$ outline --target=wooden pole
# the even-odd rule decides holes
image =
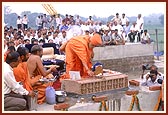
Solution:
[[[52,15],[52,13],[46,4],[42,4],[42,5],[49,14]]]
[[[156,54],[157,56],[157,60],[159,60],[159,57],[158,52],[159,54],[158,47],[158,33],[157,29],[155,29],[156,33],[156,40],[157,50]]]

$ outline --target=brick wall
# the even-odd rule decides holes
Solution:
[[[103,68],[108,69],[110,69],[114,71],[125,72],[137,70],[142,70],[141,68],[142,64],[150,64],[148,65],[154,64],[154,56],[150,55],[152,56],[145,56],[129,57],[123,58],[113,59],[99,60],[95,60],[94,59],[93,64],[97,62],[99,62],[103,64]]]

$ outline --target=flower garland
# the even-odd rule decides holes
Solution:
[[[132,100],[129,108],[128,111],[132,111],[133,107],[134,107],[134,103],[136,103],[137,106],[139,111],[143,111],[142,110],[140,107],[139,100],[136,94],[133,94],[132,96]],[[157,111],[159,108],[160,102],[161,104],[162,94],[162,90],[161,90],[159,95],[158,100],[154,108],[154,111]]]
[[[108,111],[108,107],[106,106],[106,102],[105,101],[101,101],[99,108],[99,111],[102,111],[102,107],[104,107],[105,111]]]
[[[132,100],[129,108],[128,111],[132,111],[133,107],[134,107],[134,103],[136,103],[137,106],[139,111],[143,111],[142,110],[140,107],[139,100],[137,96],[135,95],[137,94],[133,94],[132,96]]]
[[[160,90],[160,94],[159,95],[158,100],[154,108],[154,111],[157,111],[159,108],[160,102],[161,104],[162,94],[162,90]]]

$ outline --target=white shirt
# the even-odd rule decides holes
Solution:
[[[23,17],[22,22],[24,24],[28,24],[28,18],[27,17]]]
[[[138,17],[136,22],[137,24],[139,33],[142,29],[143,30],[144,21],[142,17],[139,19]],[[140,26],[142,23],[142,27],[140,29]]]
[[[56,19],[56,23],[61,25],[62,23],[62,18],[61,17],[57,17]]]
[[[68,41],[69,40],[66,36],[65,39],[62,35],[59,39],[61,40],[59,41],[63,43],[62,44]]]
[[[122,16],[121,21],[122,25],[126,25],[127,20],[129,23],[129,19],[126,17],[123,18]]]
[[[134,26],[133,24],[130,28],[130,31],[138,31],[138,29],[137,25]]]
[[[22,19],[17,19],[17,24],[22,24]]]
[[[159,74],[157,76],[156,80],[153,82],[152,82],[150,77],[148,78],[148,80],[146,80],[146,76],[151,73],[149,72],[143,76],[142,82],[141,84],[142,86],[147,86],[150,87],[150,86],[161,86],[162,85],[157,82],[158,79],[164,80],[164,75],[163,74],[159,72]],[[160,74],[160,75],[159,75]]]
[[[119,17],[117,18],[116,16],[114,17],[110,20],[114,22],[115,20],[117,23],[118,24],[122,23],[121,22],[121,18]]]
[[[15,78],[13,73],[13,69],[10,65],[5,62],[4,63],[4,69],[5,67],[4,72],[4,94],[8,94],[12,91],[19,94],[24,95],[28,95],[29,92],[25,89],[24,89],[22,85],[19,84],[19,82],[17,82]]]
[[[150,37],[149,33],[146,33],[146,36],[145,33],[142,33],[141,37],[143,40],[147,40],[151,38]]]
[[[37,26],[41,26],[42,24],[42,19],[37,17],[36,20],[36,24]]]
[[[120,25],[116,25],[118,26],[113,25],[112,30],[118,29],[116,30],[118,30],[118,34],[121,35],[123,31],[123,27]]]
[[[48,42],[50,40],[54,40],[52,41],[56,44],[59,44],[60,40],[60,38],[59,37],[55,37],[54,39],[53,35],[52,35],[48,37]]]

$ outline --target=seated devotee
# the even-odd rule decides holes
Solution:
[[[15,47],[13,46],[9,46],[7,50],[4,54],[4,61],[6,61],[6,56],[7,58],[8,53],[16,51]]]
[[[18,52],[12,52],[8,53],[6,60],[7,61],[3,63],[5,64],[3,64],[5,69],[4,70],[4,76],[3,74],[4,80],[4,110],[7,111],[19,111],[23,110],[28,109],[27,106],[27,104],[26,99],[28,95],[30,96],[34,96],[34,93],[31,91],[29,91],[24,88],[23,87],[20,83],[15,80],[15,77],[13,73],[13,68],[18,66],[16,65],[18,65],[20,60],[20,56],[19,56]]]
[[[70,79],[69,71],[79,71],[82,78],[92,77],[94,74],[94,73],[91,69],[92,65],[91,61],[93,54],[93,48],[102,44],[102,42],[101,35],[99,33],[95,33],[92,37],[87,36],[89,35],[83,36],[85,35],[77,36],[76,36],[70,39],[67,43],[65,48],[66,58],[66,77],[65,75],[63,79]]]
[[[38,90],[38,98],[37,103],[39,104],[43,104],[41,103],[45,102],[45,90],[48,86],[52,86],[53,83],[51,82],[45,83],[38,81],[42,78],[51,78],[54,76],[51,73],[56,71],[56,66],[51,66],[47,71],[44,67],[41,59],[43,52],[43,48],[39,45],[34,45],[31,49],[31,54],[28,60],[27,61],[28,73],[30,77],[30,82],[33,88],[33,90]]]
[[[133,43],[133,41],[134,43],[138,32],[138,30],[137,23],[135,22],[133,22],[132,26],[130,28],[130,33],[128,33],[129,41]]]
[[[118,30],[116,28],[115,31],[112,35],[112,46],[113,44],[116,45],[125,45],[125,40],[118,34]]]
[[[147,30],[144,30],[144,33],[142,33],[141,38],[141,43],[144,44],[150,44],[151,42],[149,32],[148,34]]]
[[[112,42],[111,37],[109,34],[109,29],[107,27],[104,31],[104,33],[102,37],[103,41],[103,44],[106,45],[111,45],[111,40]]]
[[[13,69],[14,75],[17,82],[21,82],[23,86],[26,90],[31,91],[32,89],[32,87],[29,81],[28,73],[27,68],[27,61],[29,57],[29,50],[25,47],[19,47],[17,50],[18,54],[19,52],[20,58],[21,59],[19,64],[18,65],[18,66]]]

